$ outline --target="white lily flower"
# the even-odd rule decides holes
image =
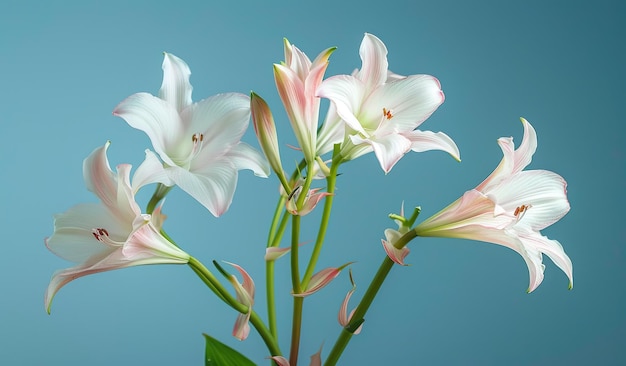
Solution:
[[[438,79],[429,75],[413,75],[406,77],[388,71],[387,50],[382,41],[375,36],[366,33],[360,48],[362,68],[352,75],[338,75],[326,79],[317,90],[317,95],[331,100],[333,106],[325,123],[336,123],[335,113],[346,123],[346,136],[342,145],[342,154],[345,160],[351,160],[373,150],[383,170],[388,173],[404,154],[411,150],[418,152],[436,149],[446,151],[459,161],[459,151],[453,140],[444,133],[416,130],[445,100]],[[321,151],[326,151],[331,142],[335,140],[337,129],[326,125],[322,131],[324,142]]]
[[[52,300],[61,287],[73,280],[86,275],[138,265],[153,264],[183,264],[188,262],[189,255],[174,245],[161,235],[159,230],[164,218],[158,207],[152,215],[142,214],[133,196],[141,185],[131,186],[130,179],[130,165],[126,164],[117,165],[117,175],[110,170],[106,154],[109,142],[97,149],[84,161],[84,178],[88,189],[98,196],[101,202],[76,205],[64,213],[55,216],[53,235],[44,242],[50,251],[61,257],[80,264],[74,267],[55,272],[45,294],[45,307],[49,313]],[[157,157],[148,155],[144,163],[135,174],[133,183],[145,181],[147,171],[145,164],[152,164]]]
[[[565,179],[551,171],[539,170],[522,171],[530,162],[537,146],[536,132],[523,117],[524,135],[521,145],[515,150],[512,138],[500,138],[498,142],[504,154],[502,161],[489,177],[476,188],[466,192],[463,196],[441,211],[414,228],[418,236],[465,238],[498,244],[513,249],[522,256],[528,267],[530,276],[529,293],[537,288],[543,279],[544,266],[542,262],[542,254],[546,254],[569,278],[569,288],[573,287],[573,274],[572,263],[559,242],[541,235],[540,231],[557,221],[569,211],[570,207],[567,197]]]
[[[238,170],[249,169],[259,176],[266,177],[269,173],[269,165],[262,155],[248,145],[240,141],[249,123],[250,115],[250,100],[248,96],[236,93],[217,94],[194,104],[191,99],[192,87],[189,82],[190,70],[187,64],[181,59],[165,52],[163,64],[164,78],[158,97],[145,93],[139,93],[132,95],[120,103],[114,110],[114,115],[120,116],[131,126],[145,132],[150,139],[155,150],[164,163],[163,169],[172,182],[188,193],[203,205],[215,216],[220,216],[228,209],[232,201],[237,182]]]

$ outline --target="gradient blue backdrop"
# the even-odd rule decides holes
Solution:
[[[283,60],[282,39],[286,37],[312,57],[326,47],[337,46],[326,75],[348,73],[360,65],[358,50],[364,31],[380,36],[389,49],[390,69],[401,74],[428,73],[440,78],[447,100],[422,127],[448,133],[460,146],[463,162],[457,163],[442,152],[410,153],[386,177],[371,154],[343,167],[327,244],[319,265],[328,266],[351,261],[359,298],[384,255],[380,243],[384,229],[393,225],[386,215],[398,211],[401,203],[422,206],[424,219],[487,177],[502,157],[496,138],[509,135],[521,141],[520,115],[526,117],[538,131],[539,147],[530,168],[553,170],[567,179],[572,211],[544,233],[561,242],[574,263],[575,288],[568,292],[566,276],[546,258],[546,280],[533,294],[526,294],[528,272],[520,256],[502,247],[473,241],[421,239],[411,243],[410,267],[394,269],[367,317],[363,332],[352,340],[341,364],[491,365],[626,364],[626,331],[624,190],[626,186],[623,109],[626,98],[626,8],[621,1],[484,1],[430,2],[408,1],[223,2],[199,1],[79,1],[47,2],[2,0],[0,8],[0,164],[2,168],[0,279],[0,363],[8,365],[201,365],[204,331],[238,348],[256,362],[263,363],[267,353],[255,332],[243,343],[229,336],[236,315],[212,296],[187,266],[144,266],[90,276],[71,283],[57,294],[50,317],[44,312],[43,293],[54,270],[72,265],[47,252],[42,239],[52,233],[52,216],[77,203],[95,201],[82,182],[81,161],[94,149],[111,139],[110,164],[140,163],[150,140],[110,113],[119,101],[138,91],[158,92],[163,50],[183,58],[191,66],[194,101],[226,91],[259,92],[274,109],[282,144],[296,144],[273,84],[272,63]],[[264,180],[242,171],[234,201],[228,213],[217,220],[179,189],[172,192],[166,206],[168,232],[193,255],[209,264],[212,259],[234,261],[245,267],[262,287],[264,242],[278,182],[274,177]],[[323,344],[325,356],[339,333],[336,312],[350,284],[345,273],[318,295],[306,300],[302,347],[303,362]],[[286,261],[278,263],[282,348],[288,350],[290,302]],[[303,241],[313,239],[316,215],[306,219]],[[263,291],[257,297],[259,314],[265,314]],[[257,146],[251,131],[243,139]],[[139,195],[143,206],[151,192]],[[286,151],[286,164],[297,158]]]

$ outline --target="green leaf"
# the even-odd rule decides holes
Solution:
[[[235,350],[213,338],[206,334],[203,334],[206,340],[205,361],[205,366],[255,366],[255,364],[247,358]]]

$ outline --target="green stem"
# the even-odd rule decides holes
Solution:
[[[304,297],[294,297],[293,310],[292,333],[292,339],[290,351],[290,355],[289,362],[290,366],[296,366],[298,361],[299,347],[301,334],[302,318],[303,307]]]
[[[266,261],[266,296],[268,316],[268,320],[270,331],[274,338],[278,340],[276,309],[275,303],[274,268],[275,268],[273,259],[272,261]],[[267,244],[267,248],[278,246],[286,227],[287,219],[288,215],[285,214],[284,208],[285,198],[281,196],[278,202],[274,215],[271,226]]]
[[[303,290],[300,279],[299,260],[299,238],[301,217],[298,215],[292,215],[291,259],[291,266],[292,288],[293,294],[300,294]],[[294,297],[293,311],[292,332],[290,355],[290,366],[296,366],[298,357],[301,331],[303,303],[304,299],[301,297]],[[297,200],[296,205],[297,210],[300,211],[304,205],[313,179],[313,163],[307,165],[307,175]]]
[[[282,354],[276,340],[272,335],[255,311],[249,309],[249,307],[238,302],[221,284],[217,279],[203,264],[193,257],[191,257],[188,264],[194,271],[211,290],[215,292],[220,299],[237,311],[244,314],[250,311],[251,314],[250,321],[261,337],[266,345],[272,356],[282,355]]]
[[[336,182],[336,178],[341,159],[337,159],[337,163],[333,162],[331,166],[330,174],[327,178],[327,192],[332,194],[325,198],[324,211],[323,209],[322,217],[315,244],[306,270],[302,281],[302,285],[305,289],[314,273],[317,261],[320,255],[323,244],[328,226],[329,221],[334,198],[334,193]]]
[[[157,205],[169,192],[173,187],[174,186],[166,186],[161,183],[158,183],[154,193],[147,205],[146,212],[148,214],[152,214]]]
[[[395,263],[386,256],[369,286],[351,318],[349,323],[341,332],[335,344],[323,365],[328,366],[332,366],[336,364],[352,337],[353,333],[364,320],[364,317],[387,276]],[[417,236],[415,230],[411,230],[400,238],[393,245],[400,249]]]

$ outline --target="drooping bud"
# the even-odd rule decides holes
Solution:
[[[270,109],[266,102],[261,97],[255,93],[251,92],[250,102],[252,118],[256,136],[265,155],[272,169],[277,175],[282,184],[286,190],[290,189],[281,164],[277,133],[273,117]]]

